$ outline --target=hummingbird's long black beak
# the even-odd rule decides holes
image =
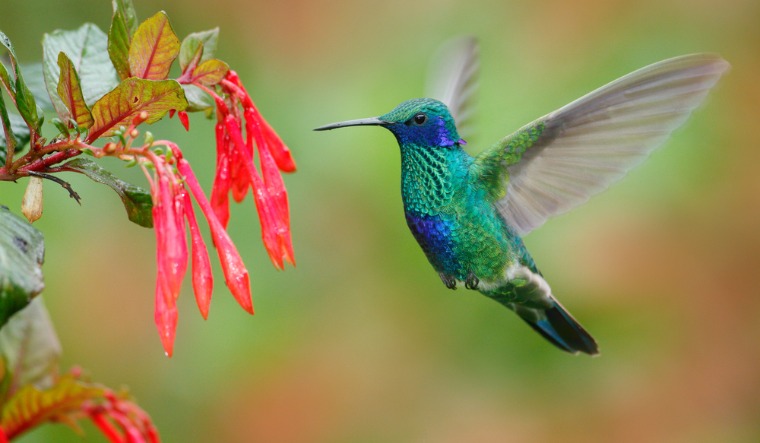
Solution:
[[[324,126],[319,127],[314,129],[316,131],[321,131],[352,126],[372,125],[379,126],[384,126],[390,123],[375,117],[370,117],[372,118],[367,118],[351,120],[329,124]]]

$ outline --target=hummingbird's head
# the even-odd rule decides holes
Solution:
[[[346,121],[323,126],[314,130],[326,130],[350,126],[372,125],[385,127],[395,135],[400,145],[411,145],[433,147],[453,147],[463,142],[459,137],[453,118],[445,104],[437,100],[426,98],[419,98],[405,101],[388,113],[378,117]]]

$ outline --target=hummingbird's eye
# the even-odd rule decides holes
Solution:
[[[416,125],[420,125],[424,124],[427,120],[427,115],[424,113],[420,112],[413,116],[413,121]]]

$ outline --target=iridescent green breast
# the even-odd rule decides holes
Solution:
[[[438,148],[428,148],[411,145],[402,148],[402,163],[401,167],[402,187],[402,194],[405,210],[416,215],[436,215],[451,205],[456,187],[460,186],[463,181],[461,176],[451,165],[453,156],[450,149]]]
[[[486,197],[487,192],[479,182],[472,183],[469,176],[473,158],[461,149],[425,148],[414,146],[402,147],[402,193],[406,214],[407,224],[433,266],[439,272],[463,281],[470,272],[482,279],[495,280],[502,276],[506,265],[517,259],[518,255],[512,250],[516,240],[520,248],[523,242],[509,231],[500,215]]]

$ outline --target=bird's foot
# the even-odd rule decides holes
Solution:
[[[479,279],[470,271],[467,276],[465,282],[465,287],[468,289],[474,290],[478,288],[479,283]]]
[[[453,276],[447,275],[443,273],[439,273],[439,277],[440,277],[442,281],[448,289],[456,289],[456,280]]]

